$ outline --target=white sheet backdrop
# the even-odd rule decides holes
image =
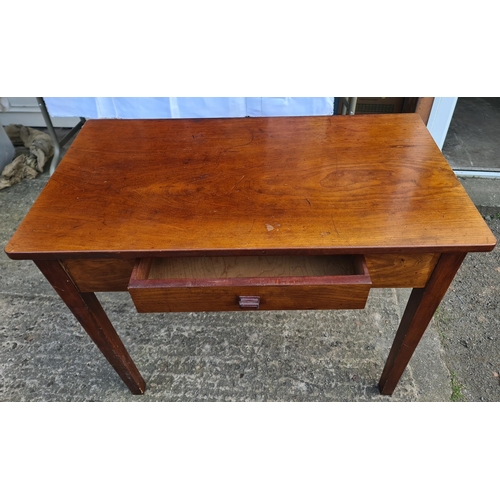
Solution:
[[[279,97],[267,98],[263,97],[239,98],[164,97],[160,98],[92,97],[44,97],[49,112],[52,117],[118,118],[205,118],[212,117],[279,116],[333,115],[334,97]]]

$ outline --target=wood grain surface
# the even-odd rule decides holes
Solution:
[[[435,253],[422,253],[418,254],[371,254],[366,256],[366,264],[368,268],[373,287],[408,288],[420,288],[425,286],[433,271],[440,255]]]
[[[299,310],[364,309],[370,289],[370,284],[302,285],[296,284],[288,286],[223,286],[217,284],[213,286],[138,288],[129,288],[130,294],[138,312],[144,313],[153,312],[187,312],[210,311],[240,311],[239,298],[243,296],[256,296],[260,298],[260,310]]]
[[[94,293],[81,293],[68,275],[64,266],[59,261],[35,261],[35,263],[76,318],[133,394],[143,394],[146,387],[145,382],[107,316]]]
[[[152,279],[176,279],[180,278],[201,279],[264,277],[298,277],[348,275],[356,274],[355,266],[351,256],[291,256],[268,256],[204,257],[178,257],[153,259],[147,278]]]
[[[425,288],[413,289],[408,302],[379,382],[379,389],[382,394],[391,395],[396,387],[421,338],[454,277],[465,257],[466,253],[448,253],[441,255]]]
[[[366,263],[372,283],[372,287],[394,287],[417,288],[424,287],[432,272],[440,254],[401,254],[370,254],[366,256]],[[62,262],[81,292],[97,292],[126,291],[136,260],[106,259],[89,259],[85,260],[75,259]]]
[[[110,259],[90,259],[84,260],[76,259],[63,261],[64,267],[73,280],[77,285],[79,290],[83,292],[97,292],[126,291],[135,262],[135,259],[130,260]]]
[[[54,174],[5,249],[9,257],[39,259],[101,257],[127,258],[197,253],[228,255],[265,253],[359,253],[489,251],[495,246],[495,239],[431,137],[417,114],[396,115],[175,120],[88,120]]]
[[[364,307],[371,287],[371,280],[363,256],[293,256],[190,257],[186,258],[139,259],[132,274],[128,289],[139,312],[231,311],[241,310],[241,297],[257,298],[261,310],[346,309],[359,309]]]

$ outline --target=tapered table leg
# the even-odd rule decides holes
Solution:
[[[413,289],[383,371],[379,384],[381,394],[392,395],[406,367],[429,323],[465,257],[467,253],[443,253],[440,258],[425,288]]]
[[[63,265],[58,261],[35,261],[35,263],[80,323],[133,394],[143,394],[145,390],[145,383],[143,379],[111,323],[94,293],[81,293],[66,271]]]

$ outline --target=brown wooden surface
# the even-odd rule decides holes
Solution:
[[[405,97],[401,111],[403,113],[413,113],[415,112],[420,98],[416,97]]]
[[[158,258],[153,260],[146,279],[177,279],[182,278],[211,280],[220,278],[281,277],[298,277],[352,275],[357,274],[354,259],[359,256],[323,256],[293,255],[277,256],[272,255],[268,256],[218,256]]]
[[[35,263],[77,319],[133,394],[142,394],[145,390],[145,383],[118,335],[96,297],[93,293],[80,293],[63,266],[59,261],[35,261]]]
[[[5,249],[11,258],[110,257],[125,258],[201,252],[231,255],[257,252],[338,253],[485,251],[493,249],[495,239],[430,136],[419,116],[415,114],[392,115],[178,120],[88,120],[45,188]]]
[[[442,254],[426,287],[413,290],[406,308],[379,382],[380,393],[387,395],[392,394],[429,323],[467,253],[449,253]]]
[[[138,260],[129,284],[129,291],[139,312],[233,311],[240,310],[240,296],[259,296],[261,310],[346,309],[359,309],[365,306],[371,284],[366,265],[362,256],[291,256],[242,257],[221,257],[146,259]]]
[[[241,311],[238,298],[242,296],[260,296],[260,310],[348,309],[364,309],[370,288],[370,284],[340,285],[305,285],[299,284],[287,286],[225,286],[218,284],[213,286],[134,288],[129,289],[131,295],[138,312],[186,312],[209,311]]]
[[[366,256],[366,261],[373,287],[408,288],[419,288],[425,286],[436,264],[440,254],[423,254],[370,254]]]
[[[419,114],[425,124],[427,124],[429,119],[432,108],[434,101],[435,97],[420,97],[415,111],[418,115]]]
[[[130,260],[108,259],[90,259],[84,260],[77,259],[63,261],[63,264],[75,283],[77,283],[78,289],[83,292],[97,292],[126,291],[135,262],[135,259]]]
[[[424,287],[431,274],[439,254],[367,254],[366,261],[373,287],[400,287],[413,288]],[[105,259],[86,260],[77,259],[63,261],[64,265],[81,292],[98,292],[127,291],[128,286],[135,260]]]
[[[33,259],[133,393],[143,393],[145,384],[92,291],[122,290],[136,258],[141,258],[146,272],[152,257],[364,254],[377,286],[423,286],[413,291],[379,384],[382,393],[391,394],[466,252],[492,250],[496,241],[437,147],[417,113],[396,115],[190,120],[110,120],[88,121],[6,248],[9,258]],[[345,284],[318,284],[326,276],[314,276],[309,284],[296,275],[282,278],[233,278],[244,282],[182,286],[158,287],[156,282],[128,284],[139,311],[167,311],[240,310],[240,304],[260,304],[261,309],[363,308],[371,285],[367,275],[347,275]],[[251,280],[268,280],[257,287]]]

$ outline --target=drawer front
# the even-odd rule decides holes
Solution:
[[[138,312],[186,312],[209,311],[276,310],[327,309],[364,309],[371,285],[319,285],[315,286],[291,285],[289,286],[274,286],[240,287],[234,286],[154,288],[129,289],[131,295]]]
[[[328,257],[300,257],[259,259],[255,258],[206,258],[190,261],[186,259],[144,259],[136,263],[128,288],[138,312],[178,312],[264,310],[341,309],[363,309],[372,283],[363,256],[354,256],[345,261],[346,257],[339,258],[339,266],[331,262]]]

